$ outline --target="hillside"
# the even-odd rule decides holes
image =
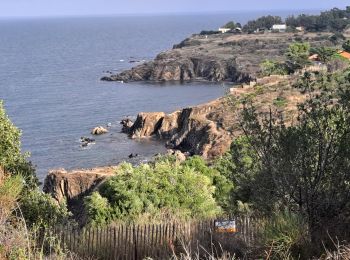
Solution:
[[[218,81],[241,82],[248,82],[258,77],[260,70],[260,64],[266,60],[284,61],[284,57],[285,51],[290,43],[298,41],[303,41],[310,42],[312,47],[323,46],[335,46],[330,40],[331,33],[300,33],[296,34],[290,33],[241,34],[237,35],[228,33],[227,34],[205,35],[207,36],[195,35],[174,46],[173,49],[161,53],[152,61],[146,62],[135,67],[117,74],[109,74],[103,77],[102,80],[109,81],[120,81],[124,82],[135,81],[180,81],[197,80]]]

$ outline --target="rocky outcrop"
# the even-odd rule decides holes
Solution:
[[[131,119],[127,118],[123,119],[120,123],[122,126],[122,132],[124,132],[128,131],[128,130],[131,126],[132,128],[133,122]]]
[[[313,33],[304,34],[276,33],[268,34],[254,34],[250,35],[244,34],[240,35],[222,34],[206,36],[196,35],[183,41],[171,50],[160,53],[153,61],[143,63],[129,70],[116,74],[108,75],[102,78],[102,80],[111,81],[120,81],[124,82],[133,81],[182,81],[197,80],[218,81],[247,82],[256,78],[260,71],[260,65],[264,60],[269,59],[278,61],[283,60],[285,51],[290,43],[297,40],[304,40],[309,42],[314,46],[325,46],[333,44],[327,38],[327,33],[321,36]]]
[[[108,130],[101,126],[97,126],[99,127],[94,127],[96,128],[92,129],[91,134],[94,135],[101,135],[109,132],[108,131]]]
[[[123,128],[125,128],[123,132],[129,132],[132,138],[137,138],[146,136],[150,136],[154,134],[161,124],[163,119],[165,115],[166,114],[162,112],[156,113],[158,112],[154,112],[152,113],[141,113],[138,115],[136,120],[134,124],[129,128],[128,129],[125,125]]]
[[[113,175],[116,171],[116,167],[104,167],[100,168],[86,170],[77,170],[69,172],[65,170],[55,170],[50,172],[46,178],[44,183],[43,192],[50,194],[59,204],[65,201],[69,204],[73,203],[91,192],[107,178]]]
[[[224,106],[221,99],[204,105],[184,109],[170,114],[166,114],[162,112],[154,113],[140,113],[135,122],[130,128],[124,128],[125,132],[132,138],[142,138],[154,136],[160,139],[167,140],[167,145],[169,148],[184,151],[190,154],[197,154],[209,159],[224,153],[230,146],[232,138],[231,134],[220,121],[225,120],[227,114],[223,113]]]

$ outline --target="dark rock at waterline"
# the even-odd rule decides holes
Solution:
[[[95,142],[95,139],[94,139],[87,137],[81,137],[81,142],[87,143],[91,143]]]
[[[138,157],[138,155],[139,154],[135,153],[136,154],[132,153],[128,156],[130,159]]]
[[[90,144],[94,143],[95,141],[96,140],[88,137],[81,137],[80,142],[81,140],[81,147],[86,147]]]
[[[120,123],[122,126],[122,132],[125,133],[129,133],[131,128],[133,125],[133,121],[131,119],[127,118],[123,119]]]

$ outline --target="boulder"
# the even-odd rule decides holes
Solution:
[[[136,153],[132,153],[127,157],[130,159],[138,157],[138,154]]]
[[[130,130],[133,125],[133,121],[131,119],[127,118],[123,119],[120,123],[122,126],[122,132],[125,133],[129,133]]]
[[[187,156],[185,154],[178,150],[175,150],[169,149],[167,152],[168,155],[172,155],[175,156],[176,160],[182,162],[186,160],[187,158]]]
[[[135,122],[131,128],[130,127],[130,132],[129,134],[131,138],[138,138],[149,137],[156,133],[157,131],[160,127],[165,116],[165,112],[152,112],[150,113],[139,113]]]
[[[108,131],[106,128],[105,128],[101,126],[97,126],[99,127],[94,127],[96,128],[92,129],[91,134],[94,135],[101,135],[109,132]]]
[[[80,142],[81,140],[81,145],[82,147],[86,147],[90,144],[94,143],[95,141],[96,140],[88,137],[83,137],[85,136],[81,137]]]

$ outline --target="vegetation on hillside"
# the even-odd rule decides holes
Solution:
[[[69,215],[64,205],[58,206],[51,197],[42,193],[39,189],[35,171],[31,163],[27,161],[28,155],[21,153],[20,132],[12,123],[6,114],[2,102],[0,102],[0,259],[37,259],[42,258],[45,253],[44,245],[49,237],[41,240],[41,245],[37,244],[37,232],[41,232],[42,228],[65,221],[68,221]],[[62,253],[61,248],[52,241],[51,245],[55,245],[55,249],[51,248],[52,252],[56,252],[58,260],[61,254],[64,260],[67,255]]]
[[[338,9],[339,8],[334,8],[328,11],[323,12],[319,15],[310,15],[302,14],[298,16],[292,16],[287,18],[285,22],[286,22],[287,26],[294,27],[294,28],[300,26],[304,27],[306,31],[313,32],[329,31],[334,32],[341,32],[350,25],[350,7],[348,7],[344,10]]]
[[[248,33],[252,33],[259,30],[268,30],[272,29],[273,25],[278,24],[286,24],[288,28],[286,29],[291,32],[297,32],[296,28],[301,27],[308,32],[334,32],[336,33],[341,32],[350,27],[350,6],[345,9],[345,10],[334,8],[328,11],[321,12],[320,15],[313,15],[303,14],[296,16],[289,16],[284,20],[279,16],[275,16],[269,15],[260,17],[254,20],[249,21],[242,27],[241,23],[236,23],[232,21],[222,27],[227,28],[234,29],[238,27],[243,29],[243,32]]]

